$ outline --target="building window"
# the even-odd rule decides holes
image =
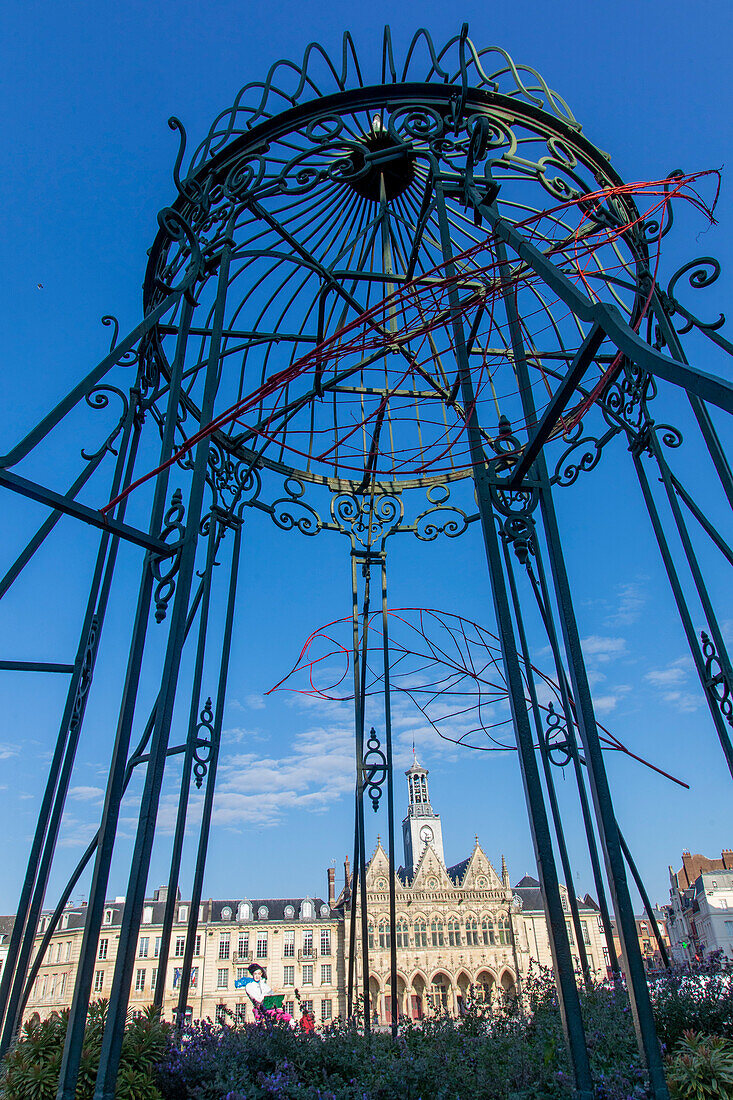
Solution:
[[[112,910],[107,909],[109,910],[105,910],[104,919],[104,924],[112,924],[112,918],[113,914]]]
[[[331,955],[331,928],[321,928],[320,933],[320,950],[322,955],[327,956]]]
[[[182,978],[182,968],[174,968],[173,977],[173,989],[177,988],[180,986]],[[192,967],[190,977],[189,988],[195,988],[197,985],[198,971],[198,967]]]
[[[448,1012],[448,989],[447,982],[442,977],[437,977],[432,984],[432,999],[433,1007],[436,1012]]]
[[[304,956],[313,956],[313,932],[311,928],[303,931],[302,947]]]
[[[313,985],[313,969],[314,969],[312,964],[303,964],[303,976],[302,980],[304,985]]]
[[[295,930],[287,930],[284,932],[283,947],[283,957],[294,957],[295,951]]]
[[[66,944],[65,957],[65,961],[69,961],[71,956],[72,941],[68,941]]]
[[[226,921],[231,920],[232,916],[232,909],[228,906],[224,906],[221,911],[221,918]]]
[[[268,907],[263,905],[258,908],[257,914],[259,919],[267,919],[269,915]]]
[[[201,935],[197,933],[195,941],[195,949],[194,953],[197,957],[201,955]]]
[[[321,985],[332,985],[332,964],[325,964],[321,966]]]
[[[153,919],[153,908],[150,906],[146,906],[143,911],[142,923],[147,924],[152,923]]]
[[[43,979],[41,993],[41,997],[43,1000],[46,996],[48,984],[48,978],[44,977]]]
[[[227,968],[219,968],[217,971],[217,989],[228,989],[228,982],[229,972]]]
[[[568,903],[567,896],[563,893],[561,893],[561,901],[563,910],[567,912],[568,910]]]
[[[157,958],[159,957],[162,940],[162,937],[159,936],[155,938],[154,945],[154,957]]]
[[[185,923],[188,918],[188,906],[180,906],[178,910],[178,923]]]
[[[385,919],[380,921],[379,926],[379,946],[383,949],[389,949],[391,937],[390,936],[389,922]]]
[[[407,948],[409,945],[409,934],[407,921],[403,918],[399,918],[397,923],[396,934],[396,946],[399,948]]]
[[[481,975],[478,980],[476,986],[476,997],[478,1002],[487,1004],[491,1002],[492,981],[485,975]]]
[[[106,960],[108,956],[108,939],[104,938],[99,940],[98,952],[97,959],[101,961]]]
[[[151,973],[151,989],[155,989],[158,970],[154,968]]]
[[[466,941],[468,946],[479,946],[479,939],[478,924],[476,918],[470,916],[466,921]]]
[[[283,968],[283,986],[294,986],[295,982],[295,969],[294,965],[285,965]]]
[[[733,938],[733,920],[725,920],[724,925],[725,923],[726,935]]]
[[[239,1026],[245,1023],[246,1019],[246,1003],[240,1003],[242,1002],[236,1004],[235,1011],[235,1025]]]
[[[586,921],[581,921],[584,945],[585,944],[590,946],[590,942],[591,944],[588,926]]]
[[[141,937],[139,942],[138,957],[141,958],[147,958],[149,951],[149,937]]]
[[[431,925],[431,941],[433,947],[443,946],[444,942],[444,928],[442,920],[438,918],[433,918]]]
[[[185,937],[176,937],[174,951],[174,957],[183,957],[185,952]]]
[[[313,1014],[313,1000],[302,999],[300,1003],[301,1005],[301,1012],[304,1013]]]
[[[415,947],[427,947],[428,945],[427,926],[426,921],[420,918],[415,921],[414,930],[415,928]]]
[[[66,990],[67,980],[68,975],[65,972],[61,977],[61,983],[59,996],[63,998]]]
[[[146,973],[146,969],[136,969],[135,986],[135,991],[140,992],[144,991],[145,985]]]
[[[566,925],[569,943],[572,947],[574,944],[574,939],[572,927],[569,921],[566,921]]]
[[[192,967],[191,969],[190,988],[196,988],[198,981],[198,967]]]
[[[324,1023],[332,1019],[332,1000],[329,998],[321,1000],[321,1021]]]
[[[266,931],[262,932],[258,932],[256,948],[256,954],[257,958],[266,958],[268,954],[268,935]]]
[[[240,933],[238,939],[238,955],[241,957],[247,957],[249,954],[249,936],[248,931],[244,933]]]
[[[505,945],[511,945],[511,932],[508,918],[502,915],[498,920],[498,925],[499,943]]]
[[[104,980],[104,970],[96,970],[94,978],[94,992],[98,993],[103,990]]]
[[[604,962],[607,967],[610,965],[610,957],[609,952],[607,946],[603,946],[602,949]]]
[[[217,1004],[215,1011],[215,1022],[219,1025],[224,1025],[226,1021],[227,1011],[226,1004]]]
[[[221,934],[219,940],[219,949],[218,958],[224,960],[230,958],[230,933]]]
[[[283,1010],[293,1017],[295,1008],[294,1001],[290,1000],[285,1000],[283,1003]]]
[[[375,946],[374,927],[371,921],[368,925],[368,946],[370,950],[373,950]]]
[[[483,945],[495,945],[495,934],[493,920],[489,917],[484,917],[481,924]]]
[[[461,942],[459,920],[452,916],[448,921],[448,936],[449,946],[460,946]]]

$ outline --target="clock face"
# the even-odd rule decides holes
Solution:
[[[430,826],[424,825],[420,831],[420,837],[426,844],[432,841],[434,835],[432,830]]]

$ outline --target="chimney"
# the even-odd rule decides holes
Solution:
[[[733,869],[733,850],[729,849],[723,849],[721,853],[722,860],[724,869]]]
[[[329,867],[327,871],[328,889],[328,903],[330,908],[333,908],[335,904],[335,868]]]
[[[345,889],[349,895],[351,891],[351,879],[350,864],[348,856],[344,859],[344,862]]]

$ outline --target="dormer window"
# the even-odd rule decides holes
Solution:
[[[287,919],[293,919],[295,915],[295,910],[293,906],[289,904],[284,907],[284,917]]]
[[[104,924],[112,924],[113,911],[109,909],[106,909],[104,915]]]
[[[312,920],[314,917],[314,907],[311,901],[306,899],[302,903],[300,909],[300,920]]]
[[[267,919],[269,915],[269,911],[267,906],[263,905],[258,908],[257,916],[258,914],[258,919]]]
[[[188,906],[180,906],[178,910],[178,922],[183,923],[187,922],[188,916]]]
[[[222,920],[230,920],[232,917],[232,909],[228,906],[224,906],[221,911],[221,916]]]
[[[242,901],[239,905],[238,910],[238,919],[241,921],[248,921],[252,919],[252,907],[250,902],[246,901]]]

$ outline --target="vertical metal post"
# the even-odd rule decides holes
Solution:
[[[347,1018],[351,1019],[353,1008],[354,982],[355,976],[356,932],[356,905],[355,901],[359,872],[359,825],[358,800],[355,788],[354,807],[354,837],[352,875],[351,882],[345,884],[349,897],[349,907],[350,917],[349,930],[347,994]]]
[[[670,962],[649,897],[641,877],[623,835],[619,829],[619,840],[623,853],[640,894],[646,911],[665,967],[670,969]]]
[[[125,776],[152,593],[153,579],[150,557],[146,556],[142,571],[125,679],[109,772],[85,925],[61,1066],[57,1100],[75,1100],[77,1082],[94,967],[121,802],[125,787]],[[161,462],[167,460],[173,448],[182,373],[193,308],[188,298],[184,298],[160,452]],[[150,534],[158,535],[162,524],[168,483],[168,470],[163,470],[156,479],[150,524]]]
[[[657,541],[692,657],[706,697],[713,722],[730,772],[733,778],[733,747],[722,715],[710,695],[708,689],[705,665],[698,643],[694,625],[685,598],[683,590],[642,461],[642,456],[638,447],[632,447],[632,457],[642,493]]]
[[[592,1100],[593,1086],[578,991],[576,985],[549,826],[526,706],[507,590],[502,569],[501,557],[485,457],[482,447],[474,393],[455,285],[450,233],[441,181],[436,177],[435,189],[445,270],[451,286],[449,294],[463,403],[468,419],[468,433],[472,467],[496,618],[535,854],[547,921],[548,933],[558,993],[558,1002],[574,1074],[578,1099]]]
[[[369,958],[364,811],[363,803],[364,785],[364,692],[366,655],[368,602],[368,573],[366,579],[364,603],[365,613],[362,627],[364,652],[361,659],[359,649],[359,620],[357,552],[352,549],[352,598],[355,728],[356,778],[356,815],[360,870],[359,877],[362,954],[362,991],[365,1035],[371,1032],[369,973]],[[356,889],[352,893],[352,923],[355,918]],[[356,877],[353,884],[356,888]]]
[[[619,962],[614,943],[612,923],[608,907],[591,812],[575,732],[575,714],[563,661],[556,627],[550,611],[550,598],[539,540],[535,539],[535,552],[539,589],[534,590],[553,656],[564,714],[566,735],[571,753],[594,880],[609,959],[609,964],[614,982],[618,982],[620,978]]]
[[[144,901],[178,677],[181,661],[184,632],[196,556],[210,445],[208,436],[197,444],[189,493],[187,514],[169,633],[161,678],[161,698],[157,709],[139,814],[131,867],[121,925],[117,956],[94,1096],[96,1100],[114,1100],[119,1063],[141,916]],[[217,292],[200,415],[201,424],[207,424],[212,418],[220,374],[220,356],[230,263],[233,241],[228,235],[222,248]]]
[[[229,590],[222,646],[211,747],[193,883],[179,993],[176,1027],[179,1031],[184,1022],[189,992],[191,973],[203,886],[203,881],[213,808],[213,804],[229,668],[241,550],[242,520],[234,522],[234,539],[230,567]]]
[[[568,897],[568,901],[575,934],[584,982],[587,987],[592,987],[592,979],[585,945],[570,861],[561,818],[547,745],[540,712],[531,660],[509,547],[505,536],[503,542],[504,558],[521,650],[527,684],[550,806]],[[532,531],[532,541],[536,544],[536,535]]]
[[[213,572],[218,544],[218,523],[214,514],[210,514],[208,520],[209,525],[207,555],[203,579],[203,595],[199,620],[198,641],[191,690],[191,699],[187,735],[187,744],[180,781],[179,798],[161,936],[156,983],[154,991],[154,1005],[159,1008],[163,1007],[170,945],[177,895],[190,791],[192,769],[198,729],[198,719],[201,703],[201,692]]]
[[[393,1037],[397,1037],[399,1021],[399,1000],[397,990],[396,908],[396,877],[393,760],[390,681],[386,551],[383,551],[381,565],[382,597],[383,671],[385,723],[385,744],[387,772],[388,826],[390,940],[391,1028]]]
[[[0,1059],[6,1053],[21,1022],[23,1007],[22,994],[47,884],[80,736],[120,541],[105,532],[101,538],[78,648],[45,792],[0,985],[0,1017],[5,1019],[0,1045]],[[130,403],[111,487],[112,498],[131,481],[139,438],[140,424],[137,415],[136,392],[131,390]],[[117,517],[124,515],[124,501]],[[50,796],[55,788],[52,806]]]
[[[729,503],[733,508],[733,476],[728,460],[705,403],[700,397],[688,390],[687,395],[694,414]],[[669,348],[671,357],[683,363],[688,363],[676,331],[661,303],[658,292],[654,290],[652,297],[654,312],[659,322],[660,328]]]
[[[591,694],[572,599],[544,454],[540,452],[534,465],[545,534],[571,680],[599,830],[625,963],[629,996],[640,1050],[645,1062],[655,1100],[669,1100],[669,1096],[636,929],[612,800],[595,719]],[[527,423],[537,421],[517,303],[507,277],[509,269],[507,253],[503,241],[496,239],[495,246],[505,307],[523,411]]]

